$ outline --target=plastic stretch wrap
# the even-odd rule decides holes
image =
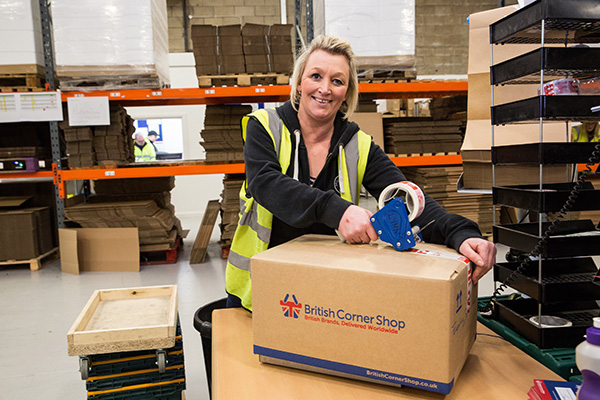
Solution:
[[[3,0],[0,3],[0,33],[1,37],[6,39],[0,41],[0,65],[14,65],[33,64],[44,65],[39,7],[38,0],[15,0],[11,1]]]
[[[121,76],[146,74],[157,75],[164,83],[168,83],[168,31],[166,5],[165,0],[107,0],[103,1],[87,0],[53,0],[52,5],[53,30],[55,49],[56,69],[59,76],[82,76],[115,75]]]
[[[343,37],[350,41],[353,50],[358,59],[359,70],[365,70],[370,69],[374,72],[413,69],[415,64],[415,0],[404,1],[390,0],[374,0],[366,2],[362,0],[316,0],[314,4],[314,28],[315,36],[320,34],[335,35]]]

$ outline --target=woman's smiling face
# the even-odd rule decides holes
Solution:
[[[337,112],[346,98],[349,78],[349,66],[345,56],[331,54],[323,50],[315,50],[308,59],[298,89],[301,93],[300,98],[299,112],[314,120],[329,121],[334,119]]]

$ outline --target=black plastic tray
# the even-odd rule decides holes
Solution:
[[[595,148],[598,143],[543,142],[545,143],[533,143],[516,145],[496,146],[492,147],[492,163],[497,165],[504,164],[533,164],[537,165],[542,164],[558,164],[587,163]]]
[[[491,107],[491,116],[492,124],[497,125],[516,123],[539,123],[541,117],[546,120],[561,121],[600,120],[600,114],[591,112],[591,108],[600,105],[600,96],[594,95],[587,96],[573,95],[563,95],[559,96],[539,96]]]
[[[538,302],[533,299],[518,299],[516,300],[497,300],[494,312],[494,318],[508,326],[525,338],[539,347],[544,349],[562,347],[574,347],[583,341],[586,329],[592,325],[592,318],[600,316],[600,309],[595,301],[565,303],[550,305],[543,305],[542,310],[542,315],[550,315],[560,317],[568,320],[572,323],[571,327],[542,328],[530,321],[530,317],[538,315]]]
[[[535,260],[529,262],[523,274],[516,274],[509,286],[527,295],[544,304],[557,302],[572,301],[595,300],[600,299],[600,285],[596,285],[593,281],[598,269],[591,257],[542,260],[542,279],[540,283],[538,274],[539,262]],[[520,263],[516,262],[497,263],[494,268],[494,280],[503,282],[516,270]]]
[[[555,184],[543,184],[543,190],[539,190],[539,184],[506,186],[493,188],[493,200],[494,204],[498,204],[545,213],[559,211],[565,204],[575,183],[557,183]],[[597,210],[600,206],[600,190],[594,190],[593,185],[589,182],[584,182],[583,186],[571,208],[571,211],[576,211]]]
[[[545,20],[545,29],[551,31],[577,32],[568,38],[568,42],[576,41],[580,43],[598,41],[597,35],[600,30],[600,5],[597,0],[539,0],[505,17],[490,25],[490,40],[492,44],[521,43],[540,43],[541,34],[541,21]],[[558,35],[554,38],[546,38],[545,43],[563,43],[566,35]]]
[[[600,236],[560,237],[553,236],[549,238],[547,242],[543,247],[541,257],[546,258],[574,257],[581,256],[600,255]],[[525,223],[521,224],[497,225],[493,227],[494,242],[504,244],[510,247],[524,252],[528,252],[532,251],[540,239],[539,232],[538,223]],[[596,228],[591,220],[577,220],[575,221],[564,221],[559,225],[555,235],[563,235],[586,231],[591,231]],[[545,231],[550,223],[543,223],[541,228]]]
[[[505,84],[540,84],[541,75],[539,71],[543,70],[544,82],[568,77],[582,79],[600,75],[600,66],[597,61],[600,57],[600,48],[573,48],[543,47],[495,65],[491,67],[491,81],[492,85]]]

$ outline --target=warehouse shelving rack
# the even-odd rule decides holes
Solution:
[[[66,181],[148,177],[211,174],[244,173],[244,165],[239,163],[211,163],[199,161],[189,161],[151,165],[131,165],[120,167],[71,170],[62,168],[57,122],[50,122],[50,127],[53,167],[52,171],[39,171],[34,173],[0,174],[0,182],[6,181],[52,179],[56,187],[56,202],[59,228],[64,225],[64,205]],[[249,103],[282,102],[287,100],[291,89],[289,85],[272,85],[268,86],[248,86],[172,89],[144,89],[77,91],[62,92],[62,101],[66,102],[69,97],[105,97],[126,107],[131,106],[199,105]],[[380,99],[429,98],[467,94],[467,81],[427,81],[364,83],[359,83],[359,94],[373,94]],[[54,67],[48,3],[44,0],[39,0],[43,38],[47,81],[50,85],[50,90],[54,89]],[[429,155],[427,156],[393,157],[393,162],[398,166],[453,165],[462,165],[461,155]]]
[[[272,85],[268,86],[191,88],[183,89],[145,89],[80,91],[62,92],[62,99],[65,103],[69,97],[108,97],[110,101],[118,102],[124,106],[148,106],[247,103],[282,102],[289,98],[290,85]],[[185,162],[186,161],[157,166],[139,165],[134,164],[126,167],[70,170],[55,167],[52,172],[46,171],[27,174],[18,174],[19,178],[53,177],[61,198],[65,197],[65,185],[66,181],[127,178],[205,174],[244,173],[243,163],[212,163],[195,161]],[[366,83],[359,84],[359,92],[373,94],[382,99],[413,98],[433,98],[467,93],[467,81],[414,81],[412,82]],[[395,157],[391,158],[397,166],[454,165],[460,165],[462,161],[461,155],[429,155],[431,156]],[[17,175],[2,174],[2,179],[16,178]]]
[[[591,108],[600,104],[600,96],[593,95],[579,96],[540,96],[505,104],[493,105],[494,85],[536,83],[541,86],[546,82],[566,77],[585,78],[597,77],[600,73],[597,63],[600,48],[565,47],[574,43],[600,43],[600,3],[594,0],[539,0],[490,25],[490,37],[492,56],[491,78],[492,90],[492,127],[505,124],[538,123],[540,130],[539,143],[507,146],[494,146],[494,129],[492,128],[492,164],[539,164],[539,184],[493,187],[493,203],[538,212],[538,222],[506,225],[494,225],[494,241],[528,254],[539,248],[539,253],[528,263],[510,262],[496,264],[494,268],[494,282],[503,282],[531,298],[514,300],[498,300],[494,311],[496,319],[512,327],[525,338],[541,348],[562,347],[573,347],[581,341],[587,327],[591,325],[592,317],[600,315],[600,309],[596,302],[600,297],[600,287],[592,282],[598,270],[591,256],[600,254],[600,236],[573,236],[572,233],[595,230],[591,220],[566,221],[556,225],[556,230],[547,238],[544,233],[552,223],[544,221],[548,213],[560,211],[571,193],[574,183],[543,184],[544,165],[586,163],[591,155],[595,145],[587,143],[568,143],[567,123],[564,143],[544,143],[544,121],[562,121],[599,120],[599,116],[592,113]],[[540,43],[541,48],[498,64],[493,63],[494,46],[513,43]],[[585,183],[570,211],[600,210],[600,191]],[[567,319],[572,326],[543,327],[539,322],[543,315],[551,315]],[[565,44],[564,48],[544,46],[548,43]],[[536,323],[529,318],[538,318]]]

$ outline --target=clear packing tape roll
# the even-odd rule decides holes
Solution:
[[[409,221],[412,221],[422,214],[425,206],[425,196],[421,189],[413,183],[408,181],[402,181],[390,185],[384,189],[380,195],[377,208],[382,209],[387,203],[395,198],[401,198],[404,202],[407,208]]]

